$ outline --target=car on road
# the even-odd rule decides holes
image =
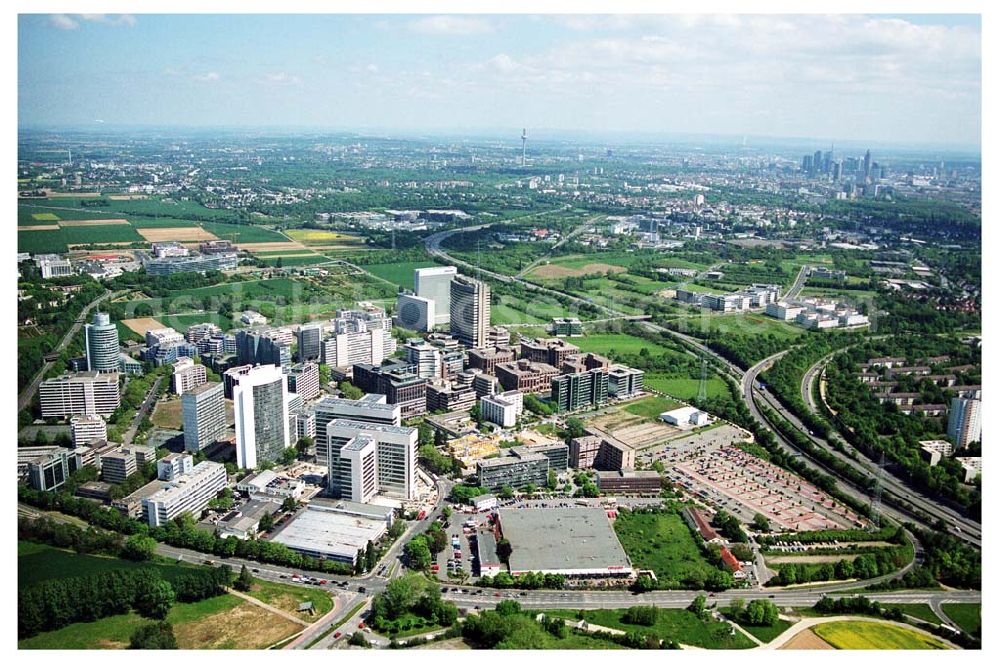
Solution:
[[[253,568],[252,571],[254,573],[260,573],[260,569],[256,568]]]
[[[336,639],[339,638],[343,634],[339,631],[336,631],[333,636],[335,640]]]
[[[501,595],[499,592],[495,592],[493,595],[498,598],[502,596]]]
[[[367,591],[366,587],[361,586],[358,590],[361,593],[366,593]]]

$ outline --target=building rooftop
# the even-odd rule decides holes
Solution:
[[[499,510],[498,514],[503,536],[511,542],[512,550],[509,562],[511,572],[542,571],[603,571],[618,573],[631,569],[631,564],[614,531],[605,511],[599,508],[552,508],[538,509]],[[538,534],[546,534],[543,539]]]
[[[369,541],[380,537],[386,528],[385,520],[369,519],[315,508],[311,506],[297,516],[273,538],[272,542],[280,543],[296,550],[353,558],[366,547]]]

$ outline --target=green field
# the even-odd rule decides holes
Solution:
[[[414,270],[418,268],[433,267],[440,265],[427,259],[426,261],[417,261],[394,263],[389,263],[362,265],[363,269],[381,278],[409,289],[414,289]]]
[[[944,613],[969,634],[973,635],[977,635],[981,629],[981,604],[977,603],[943,603],[941,606]]]
[[[505,295],[500,297],[500,304],[491,306],[491,323],[496,325],[505,324],[549,324],[553,317],[577,316],[557,302],[540,297],[527,301]]]
[[[31,214],[32,221],[59,221],[59,217],[53,213],[47,212],[42,213],[35,213]]]
[[[766,644],[774,640],[792,626],[792,622],[780,619],[770,626],[756,626],[740,623],[740,626],[763,643]]]
[[[706,575],[716,569],[703,557],[701,548],[682,517],[676,513],[629,513],[621,512],[615,522],[614,529],[625,551],[636,568],[653,570],[661,584],[668,587],[677,587],[686,582],[704,581]]]
[[[812,629],[816,634],[836,649],[867,650],[873,649],[884,650],[943,649],[947,648],[943,643],[936,639],[899,626],[879,622],[846,620],[815,625]]]
[[[173,328],[182,334],[186,332],[189,327],[201,323],[212,323],[227,331],[234,327],[234,319],[224,318],[216,312],[205,312],[193,314],[161,314],[155,317],[166,326]]]
[[[78,554],[46,545],[30,542],[18,541],[18,585],[23,586],[51,579],[60,579],[89,575],[111,570],[153,567],[166,581],[189,572],[194,566],[164,560],[141,563],[110,557]]]
[[[682,406],[680,403],[666,398],[656,396],[652,396],[629,403],[623,407],[625,411],[634,415],[638,415],[646,418],[655,419],[662,413]]]
[[[196,227],[200,225],[199,222],[191,220],[166,217],[142,217],[129,215],[127,218],[134,227],[139,228],[181,228]]]
[[[692,331],[705,333],[716,332],[725,335],[752,335],[773,334],[776,338],[791,340],[805,334],[802,329],[792,324],[785,322],[758,313],[734,314],[712,314],[702,309],[702,314],[688,317],[680,317],[675,320],[682,325],[682,332]]]
[[[687,610],[660,608],[657,623],[652,626],[637,626],[620,621],[624,611],[607,609],[578,611],[572,610],[546,610],[546,614],[575,620],[581,615],[588,623],[629,632],[635,631],[654,633],[662,640],[673,640],[681,644],[707,649],[748,649],[755,645],[739,632],[731,635],[731,627],[728,623],[709,619],[703,621]]]
[[[286,267],[310,265],[325,263],[330,261],[329,257],[323,255],[313,254],[306,254],[294,256],[285,256],[278,258],[271,258],[261,257],[266,264],[273,266],[277,265],[279,259],[282,267]]]
[[[664,393],[681,400],[688,401],[694,400],[698,395],[700,384],[700,379],[667,376],[654,373],[648,373],[644,376],[643,383],[646,388]],[[724,380],[713,374],[706,381],[706,393],[708,397],[727,396],[729,392]]]
[[[923,620],[936,625],[942,622],[927,604],[906,604],[880,603],[883,609],[898,609],[908,616]]]
[[[83,226],[60,228],[58,230],[18,231],[18,251],[34,253],[64,253],[69,251],[69,245],[97,245],[115,243],[142,243],[146,242],[132,226],[123,224]]]

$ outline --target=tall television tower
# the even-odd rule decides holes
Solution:
[[[522,145],[522,156],[521,165],[523,168],[526,164],[526,143],[527,137],[526,128],[523,128],[521,137]]]

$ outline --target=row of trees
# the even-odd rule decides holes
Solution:
[[[369,621],[373,628],[382,632],[396,632],[400,628],[399,621],[412,614],[430,625],[447,626],[454,624],[458,616],[458,610],[454,604],[443,601],[437,584],[419,574],[411,573],[390,581],[385,590],[373,599]]]
[[[266,540],[222,538],[214,533],[195,528],[195,519],[186,512],[164,526],[153,528],[138,520],[127,517],[117,510],[105,508],[87,500],[78,498],[63,492],[42,492],[20,484],[18,490],[18,500],[44,510],[55,511],[78,517],[95,526],[127,535],[137,534],[146,535],[159,542],[221,557],[237,557],[294,568],[341,574],[351,574],[353,569],[347,564],[313,558],[293,551],[284,545]]]

